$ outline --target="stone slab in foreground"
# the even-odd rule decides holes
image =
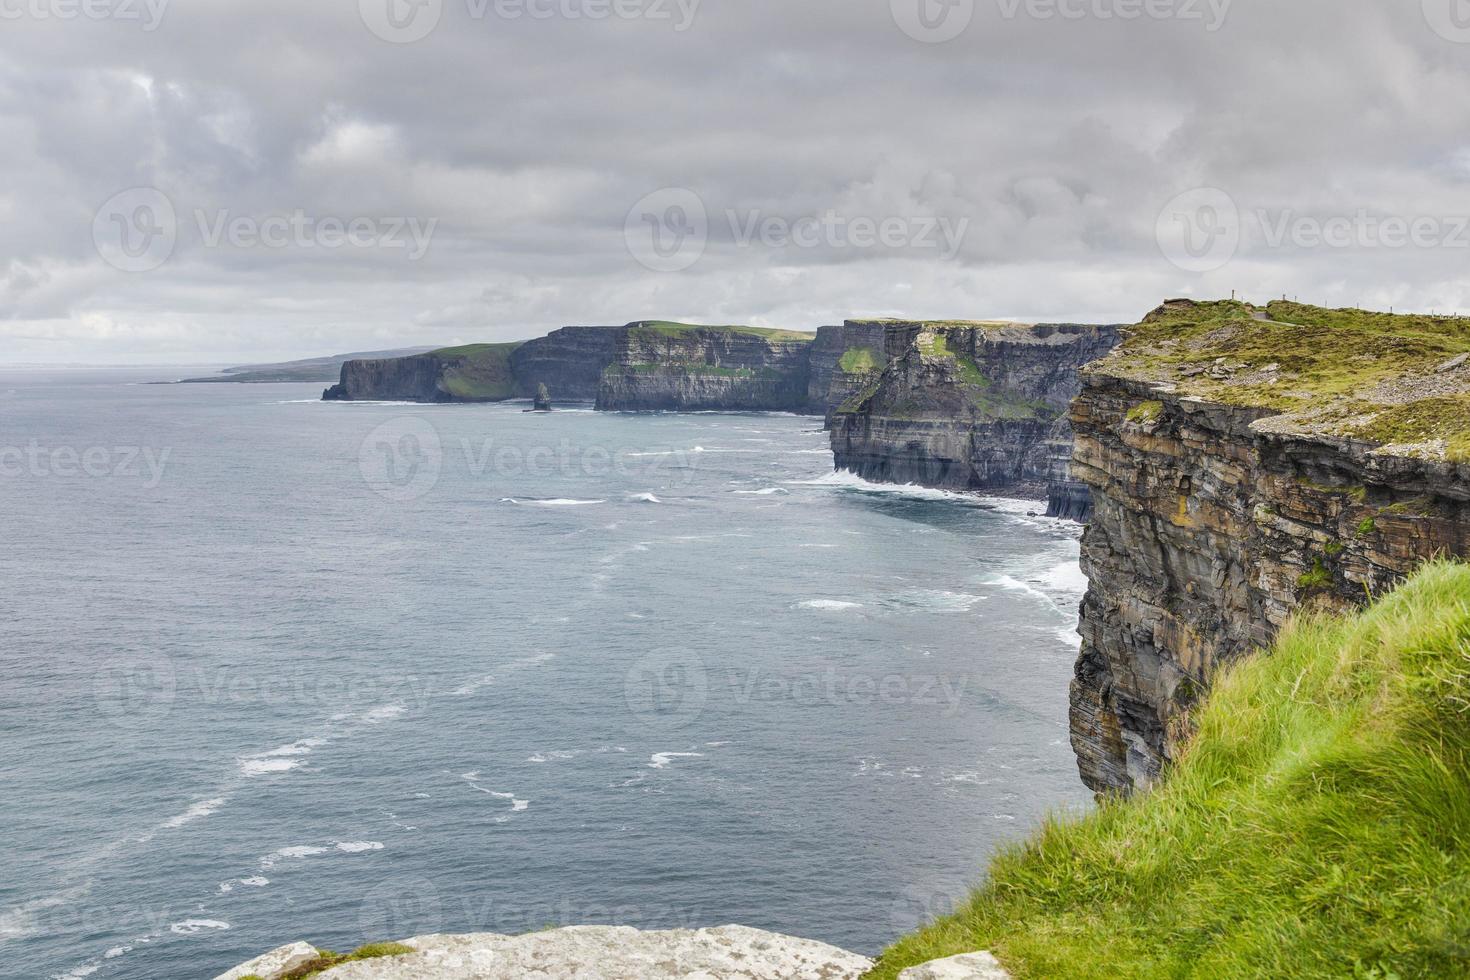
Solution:
[[[346,963],[319,974],[325,980],[634,980],[672,980],[686,977],[701,980],[856,980],[874,965],[867,958],[815,941],[794,938],[740,926],[646,933],[629,927],[578,926],[513,937],[494,934],[427,936],[403,941],[417,953]],[[296,944],[269,953],[222,975],[215,980],[235,980],[252,973],[273,980],[290,967],[274,966],[299,951]]]
[[[975,952],[932,961],[900,972],[899,980],[1012,980],[992,954],[985,952]]]

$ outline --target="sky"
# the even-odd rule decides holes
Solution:
[[[526,339],[567,324],[608,324],[654,318],[808,329],[862,315],[1133,323],[1167,297],[1295,298],[1324,305],[1470,313],[1470,1],[1437,0],[0,0],[0,363],[235,363],[412,345]]]

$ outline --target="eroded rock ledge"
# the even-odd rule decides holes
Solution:
[[[1095,511],[1083,541],[1082,564],[1091,584],[1082,608],[1083,643],[1071,692],[1071,737],[1085,783],[1099,792],[1129,792],[1155,781],[1190,733],[1189,714],[1218,667],[1269,643],[1294,612],[1310,604],[1338,611],[1367,603],[1433,555],[1470,555],[1470,467],[1461,442],[1470,425],[1470,368],[1457,356],[1470,346],[1470,322],[1272,304],[1263,310],[1243,304],[1170,301],[1138,326],[1117,353],[1083,370],[1082,391],[1071,413],[1077,444],[1072,471],[1091,488]]]

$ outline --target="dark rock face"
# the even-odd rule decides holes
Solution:
[[[1021,325],[894,322],[885,325],[885,368],[879,378],[843,404],[832,417],[832,444],[837,467],[879,482],[912,483],[948,489],[1007,491],[1043,499],[1049,484],[1068,482],[1072,435],[1064,412],[1078,389],[1078,368],[1108,352],[1119,340],[1118,328],[1074,325]],[[1059,491],[1053,504],[1071,516],[1087,512],[1081,489]]]
[[[348,361],[342,365],[340,382],[324,392],[323,399],[330,401],[386,400],[428,402],[489,402],[506,400],[516,396],[516,385],[509,362],[517,344],[483,344],[443,350],[402,358]]]
[[[354,401],[359,400],[441,402],[453,400],[441,385],[446,363],[433,353],[402,358],[348,361],[342,366],[340,382],[325,391],[324,400]]]
[[[1071,416],[1077,439],[1073,473],[1092,490],[1095,512],[1084,537],[1082,563],[1091,584],[1082,609],[1083,644],[1071,690],[1071,738],[1085,783],[1098,792],[1128,792],[1154,782],[1190,732],[1189,712],[1218,667],[1270,643],[1291,614],[1304,605],[1339,611],[1365,604],[1433,555],[1470,556],[1470,465],[1379,452],[1375,444],[1329,436],[1279,431],[1266,421],[1274,413],[1179,395],[1173,384],[1152,383],[1112,374],[1108,360],[1089,368]]]
[[[597,399],[597,409],[609,411],[803,411],[806,407],[809,339],[778,339],[738,329],[692,327],[674,330],[641,323],[631,324],[621,332],[616,362],[604,371]]]
[[[604,369],[617,361],[620,337],[625,328],[613,326],[573,326],[560,329],[547,336],[522,344],[511,356],[511,366],[522,396],[530,397],[538,384],[546,384],[562,401],[591,401],[596,400]]]
[[[533,403],[533,410],[540,412],[550,412],[552,408],[551,396],[547,387],[545,384],[538,384],[536,393]]]
[[[830,428],[833,412],[846,401],[876,382],[886,363],[884,322],[848,320],[841,326],[826,326],[819,329],[809,352],[807,399],[811,413],[825,415]]]

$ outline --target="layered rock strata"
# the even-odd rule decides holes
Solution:
[[[1311,605],[1339,611],[1366,603],[1433,555],[1470,555],[1470,371],[1454,360],[1470,346],[1470,325],[1275,304],[1267,308],[1174,301],[1151,314],[1115,354],[1083,370],[1082,391],[1070,414],[1077,441],[1072,472],[1090,488],[1095,512],[1084,537],[1082,562],[1091,584],[1082,608],[1082,647],[1071,692],[1071,733],[1083,780],[1098,792],[1127,792],[1150,785],[1179,752],[1190,731],[1189,714],[1219,667],[1268,644],[1294,612]]]
[[[945,489],[1008,492],[1042,499],[1054,485],[1053,504],[1059,515],[1086,519],[1088,509],[1086,489],[1070,481],[1071,430],[1065,413],[1079,386],[1078,368],[1110,351],[1120,337],[1115,327],[1067,324],[1035,325],[996,323],[886,321],[885,326],[885,367],[878,376],[834,412],[831,441],[837,466],[873,481],[917,484]]]

